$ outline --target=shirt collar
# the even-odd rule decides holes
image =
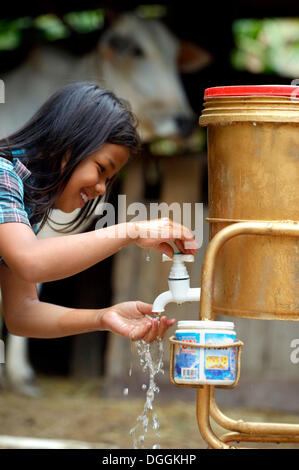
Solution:
[[[23,181],[28,178],[31,174],[30,170],[17,158],[13,158],[13,163],[14,169],[17,174]]]

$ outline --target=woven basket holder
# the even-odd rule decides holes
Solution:
[[[233,384],[229,385],[214,385],[214,387],[219,388],[231,389],[236,387],[239,381],[241,368],[241,358],[242,348],[244,344],[241,340],[236,341],[236,342],[228,344],[206,345],[192,343],[192,346],[189,342],[187,346],[193,348],[216,349],[227,349],[233,347],[237,347],[237,363],[236,378]],[[174,335],[169,338],[170,346],[170,379],[173,385],[180,387],[191,388],[202,388],[205,384],[195,384],[191,383],[189,384],[185,383],[183,384],[175,382],[173,375],[174,353],[174,346],[177,344],[186,345],[187,342],[176,340]]]

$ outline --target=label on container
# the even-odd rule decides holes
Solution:
[[[236,376],[236,361],[237,347],[230,347],[232,348],[220,349],[209,348],[204,350],[204,372],[206,380],[235,380]],[[236,341],[236,335],[223,334],[219,333],[205,333],[205,344],[228,344]]]
[[[198,380],[200,377],[200,348],[193,348],[187,345],[189,344],[200,343],[200,333],[181,333],[177,330],[176,335],[177,340],[186,342],[186,345],[175,345],[175,360],[174,375],[174,379],[181,379],[193,381],[194,380]]]

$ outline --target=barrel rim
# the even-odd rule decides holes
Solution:
[[[230,86],[220,86],[207,88],[205,91],[204,98],[208,98],[238,96],[242,97],[247,96],[281,96],[294,97],[299,97],[299,87],[292,85],[234,85]]]

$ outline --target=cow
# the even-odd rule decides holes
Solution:
[[[5,85],[5,104],[0,104],[0,137],[8,135],[24,124],[45,100],[60,87],[70,82],[86,80],[93,81],[113,91],[119,96],[128,100],[138,119],[141,138],[144,143],[160,137],[184,137],[190,134],[196,125],[196,116],[188,101],[180,77],[180,72],[187,73],[202,69],[211,62],[211,55],[199,46],[177,39],[160,20],[149,20],[132,13],[123,13],[116,18],[102,34],[95,49],[79,58],[67,51],[48,45],[34,47],[25,63],[2,77]],[[34,371],[29,361],[26,339],[9,334],[7,341],[6,364],[6,375],[9,383],[21,393],[36,396],[38,389],[32,385]],[[39,237],[58,236],[47,225],[40,233]],[[52,218],[67,221],[67,217],[53,211]]]

